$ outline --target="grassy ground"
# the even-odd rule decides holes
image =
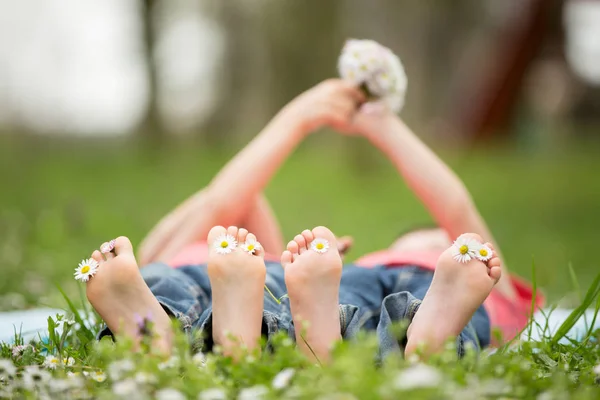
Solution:
[[[393,357],[381,366],[374,365],[375,344],[372,337],[363,338],[356,345],[341,344],[333,364],[326,367],[308,365],[284,338],[278,341],[276,354],[251,355],[238,365],[214,354],[204,361],[192,353],[185,338],[180,338],[176,357],[167,362],[147,352],[133,354],[125,341],[97,344],[93,338],[97,327],[87,326],[75,316],[75,323],[50,320],[49,341],[18,354],[11,345],[1,345],[0,350],[0,398],[35,398],[49,395],[54,398],[112,398],[116,397],[174,399],[184,398],[217,399],[223,398],[390,399],[409,395],[415,398],[570,398],[597,399],[600,356],[597,331],[581,343],[563,345],[549,337],[538,344],[525,343],[509,352],[507,347],[488,357],[468,356],[458,364],[452,350],[424,365]],[[235,150],[209,149],[191,142],[151,148],[132,141],[114,142],[111,147],[93,142],[74,143],[3,139],[0,143],[0,266],[4,275],[0,282],[1,308],[10,309],[38,304],[65,305],[55,285],[63,287],[72,299],[79,293],[71,275],[77,262],[103,241],[117,235],[128,235],[137,244],[156,220],[185,197],[204,185]],[[530,278],[533,258],[536,266],[536,281],[554,301],[577,290],[569,273],[569,263],[584,289],[599,270],[594,250],[600,236],[597,229],[600,182],[596,176],[600,164],[595,147],[563,147],[559,151],[499,147],[468,152],[446,151],[443,155],[462,177],[503,248],[511,270]],[[284,166],[267,191],[287,236],[317,224],[329,225],[339,234],[354,234],[357,245],[350,258],[384,247],[403,229],[430,220],[422,206],[412,197],[388,163],[368,147],[326,136],[313,138]],[[29,366],[50,361],[53,354],[74,364],[50,371]],[[571,296],[572,305],[582,301]]]

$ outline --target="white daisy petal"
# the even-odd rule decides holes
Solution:
[[[329,248],[329,243],[326,239],[318,238],[312,241],[310,245],[311,249],[316,252],[321,254],[327,252]]]
[[[49,355],[45,357],[43,364],[44,367],[51,369],[55,369],[60,365],[60,361],[59,358],[53,355]]]
[[[485,262],[490,260],[493,256],[493,251],[489,246],[485,245],[481,245],[476,249],[475,258],[476,258],[481,261]]]
[[[475,258],[477,251],[481,248],[482,244],[475,240],[471,238],[461,235],[454,243],[452,246],[453,253],[453,257],[457,262],[465,263],[470,261]]]
[[[227,234],[223,234],[216,239],[213,244],[215,251],[219,254],[228,254],[237,248],[237,242],[235,238],[231,235]]]
[[[99,265],[97,261],[91,258],[89,259],[85,259],[81,261],[75,271],[74,275],[76,280],[79,280],[83,282],[87,282],[90,278],[94,276],[97,271]]]
[[[241,245],[242,249],[248,253],[251,254],[255,254],[255,252],[261,250],[262,248],[261,244],[256,240],[254,239],[247,239],[245,243]]]

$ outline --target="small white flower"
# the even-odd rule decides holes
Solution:
[[[292,368],[286,368],[277,374],[274,378],[272,382],[272,384],[273,388],[278,390],[283,389],[288,386],[296,371]]]
[[[63,392],[71,388],[71,386],[67,379],[53,379],[48,382],[48,388],[53,392]]]
[[[312,241],[310,245],[312,250],[318,253],[324,253],[328,251],[329,247],[329,243],[326,239],[318,238]]]
[[[215,251],[219,254],[228,254],[235,250],[237,246],[237,242],[235,238],[231,235],[227,234],[223,234],[216,239],[213,244]]]
[[[134,377],[134,379],[138,384],[143,385],[153,384],[157,383],[157,378],[153,375],[149,373],[145,372],[138,372]]]
[[[207,359],[206,361],[206,356],[204,353],[200,352],[198,352],[192,357],[192,361],[198,366],[204,367],[206,365]]]
[[[16,368],[12,362],[11,360],[5,359],[0,359],[0,378],[6,378],[14,376],[16,373]]]
[[[179,357],[175,356],[171,356],[167,361],[163,362],[158,365],[159,370],[163,370],[168,369],[175,368],[179,366]]]
[[[71,367],[75,365],[75,361],[73,357],[69,357],[67,358],[63,358],[63,364],[66,366]]]
[[[50,369],[55,369],[60,365],[60,361],[57,357],[52,355],[48,355],[47,357],[46,355],[44,362],[43,361],[43,366]]]
[[[112,390],[115,395],[123,397],[127,397],[137,395],[139,394],[139,390],[138,386],[134,380],[130,379],[127,379],[122,381],[117,382],[112,386]]]
[[[600,376],[600,364],[596,365],[593,369],[593,371],[596,375]]]
[[[401,390],[410,390],[414,389],[436,387],[442,382],[442,375],[436,368],[423,364],[416,364],[398,373],[394,383],[395,388]]]
[[[40,369],[36,366],[29,366],[24,370],[22,379],[23,385],[26,389],[31,390],[42,386],[51,379],[52,375],[48,372]]]
[[[226,400],[227,396],[226,392],[222,389],[218,388],[210,388],[199,393],[198,398],[198,400]]]
[[[12,354],[14,358],[21,357],[25,351],[29,348],[31,348],[33,352],[34,351],[36,350],[30,345],[17,345],[12,348]]]
[[[121,379],[126,373],[134,370],[135,364],[129,359],[124,359],[122,360],[116,361],[112,363],[108,366],[108,374],[112,380],[117,381],[121,380]]]
[[[105,254],[111,252],[115,247],[116,240],[112,239],[114,240],[111,240],[105,244],[102,245],[100,249],[101,253]]]
[[[262,248],[261,244],[256,240],[254,239],[247,239],[246,242],[241,245],[242,249],[248,253],[251,254],[255,254],[256,251],[260,251]]]
[[[492,249],[488,246],[484,244],[480,246],[475,250],[475,257],[479,260],[483,262],[486,262],[490,260],[493,256],[494,255]]]
[[[453,253],[453,257],[457,262],[465,263],[470,261],[476,257],[476,251],[483,245],[474,239],[461,235],[457,239],[452,246]]]
[[[263,385],[257,385],[252,387],[243,389],[240,392],[238,396],[238,400],[259,400],[265,398],[268,393],[268,388]]]
[[[105,373],[103,371],[97,370],[99,371],[95,371],[90,374],[89,375],[90,378],[97,382],[101,383],[105,381],[106,381],[107,377]]]
[[[76,280],[79,280],[83,282],[87,282],[90,278],[94,276],[97,271],[99,265],[97,261],[91,258],[89,259],[85,259],[81,261],[75,271],[74,275]]]
[[[186,400],[186,396],[184,394],[177,390],[172,388],[165,388],[167,389],[162,389],[157,391],[155,394],[155,399],[158,400]]]

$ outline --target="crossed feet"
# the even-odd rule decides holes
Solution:
[[[326,227],[317,227],[312,230],[305,230],[289,242],[281,258],[299,348],[309,358],[327,362],[331,348],[341,337],[339,310],[339,290],[342,271],[342,262],[335,235]],[[266,270],[260,245],[250,252],[241,245],[257,239],[245,229],[217,227],[211,229],[208,235],[209,250],[208,273],[211,282],[213,319],[212,331],[214,342],[222,346],[224,353],[236,357],[241,345],[251,350],[258,345],[261,334]],[[440,256],[432,283],[408,330],[407,355],[415,352],[423,344],[429,353],[439,351],[448,339],[459,334],[489,294],[500,277],[500,260],[495,257],[485,263],[473,260],[464,265],[453,259],[452,252],[449,248]],[[173,333],[170,319],[141,276],[130,241],[123,236],[116,240],[114,253],[102,254],[96,250],[91,256],[101,264],[96,274],[87,284],[87,298],[112,331],[139,340],[139,317],[150,315],[153,323],[155,347],[167,354],[170,350]],[[220,251],[214,242],[225,235],[236,240],[238,244],[231,252]],[[469,234],[473,238],[481,242],[480,236]]]

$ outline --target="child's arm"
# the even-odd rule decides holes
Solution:
[[[204,211],[191,214],[175,213],[162,220],[144,242],[140,254],[142,263],[153,261],[167,261],[177,254],[183,247],[206,235],[211,227],[218,224],[226,226],[233,224],[247,216],[249,209],[256,204],[256,199],[273,175],[300,142],[311,132],[325,125],[330,125],[338,129],[345,127],[355,112],[357,104],[364,101],[364,95],[352,85],[337,79],[332,79],[319,84],[299,96],[282,109],[260,133],[215,176],[207,188],[187,200],[182,206],[193,205],[195,209]]]
[[[463,233],[470,232],[477,233],[494,245],[497,253],[501,257],[500,251],[487,225],[481,216],[464,184],[452,170],[405,125],[397,116],[383,111],[379,114],[361,111],[356,115],[353,126],[361,135],[365,136],[388,157],[395,166],[415,195],[420,199],[439,226],[447,232],[451,239],[455,239]],[[514,290],[508,276],[508,271],[504,270],[502,278],[496,287],[508,296],[514,296]]]

